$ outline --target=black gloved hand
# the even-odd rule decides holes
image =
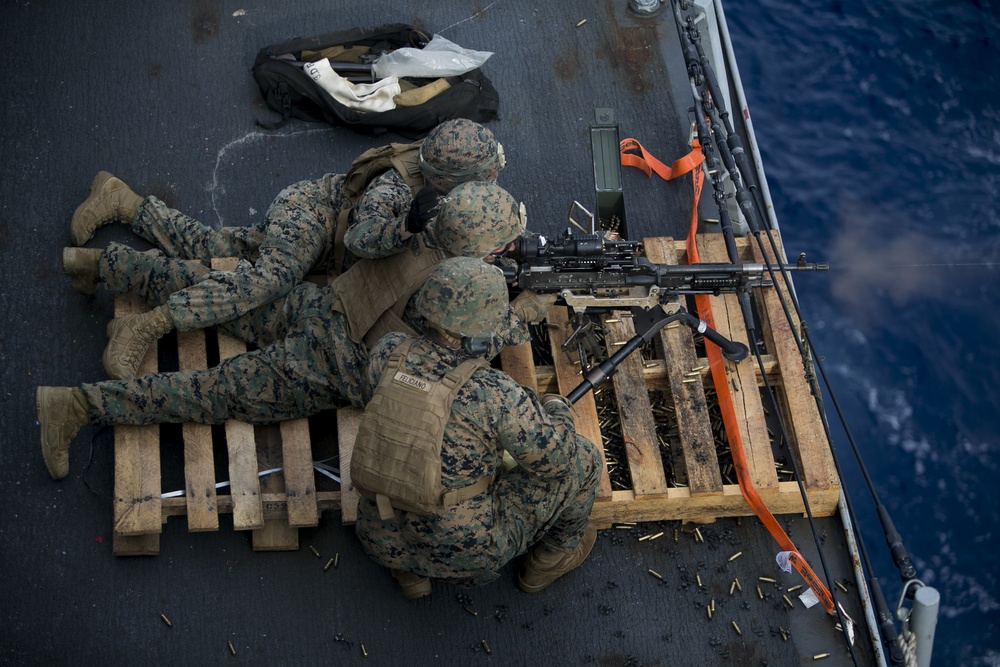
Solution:
[[[421,189],[413,198],[410,209],[407,215],[405,226],[406,231],[412,234],[416,234],[423,231],[435,216],[438,209],[438,197],[434,188],[428,185]]]

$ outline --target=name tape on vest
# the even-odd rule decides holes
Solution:
[[[430,383],[424,380],[406,374],[398,370],[393,377],[393,381],[401,384],[421,391],[426,393],[430,391]]]

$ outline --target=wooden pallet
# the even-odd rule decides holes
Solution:
[[[114,428],[115,457],[113,549],[116,555],[157,555],[162,526],[170,516],[186,516],[189,531],[219,531],[219,514],[231,514],[234,530],[251,530],[254,550],[293,550],[299,547],[298,528],[317,526],[321,511],[340,508],[340,491],[317,491],[308,419],[298,419],[271,426],[255,426],[233,420],[224,425],[226,450],[228,454],[228,489],[217,489],[213,426],[188,423],[182,425],[183,446],[175,454],[183,457],[184,496],[163,498],[161,471],[161,438],[159,426],[118,426]],[[181,369],[206,369],[208,343],[217,335],[209,330],[178,333],[177,338],[178,363]],[[216,337],[220,360],[247,351],[244,342],[222,333]],[[116,317],[149,309],[132,296],[119,295],[115,300]],[[139,375],[158,371],[155,345],[140,367]],[[229,260],[214,260],[213,268],[228,269],[234,264]],[[283,468],[280,472],[258,477],[259,471]]]
[[[218,514],[231,513],[235,530],[252,530],[255,550],[297,549],[299,527],[316,526],[321,512],[340,509],[343,524],[355,523],[358,497],[349,477],[350,459],[361,413],[356,407],[337,410],[337,435],[342,483],[339,491],[317,491],[307,419],[264,428],[231,421],[225,427],[231,486],[229,494],[216,492],[211,426],[183,424],[185,497],[161,498],[159,426],[115,428],[114,550],[117,555],[150,555],[158,553],[161,526],[170,516],[186,516],[190,531],[219,530]],[[635,354],[621,365],[611,381],[622,433],[630,488],[614,490],[606,461],[592,518],[603,529],[614,523],[679,519],[694,522],[712,522],[718,517],[752,515],[738,485],[723,475],[718,456],[708,393],[712,386],[706,363],[689,328],[671,327],[659,332],[658,357],[644,362]],[[800,468],[811,511],[819,517],[835,513],[841,487],[794,337],[798,334],[785,322],[774,287],[755,290],[766,349],[764,363],[769,383],[779,391],[779,406]],[[779,481],[760,391],[763,379],[753,356],[739,363],[725,362],[754,486],[773,514],[802,513],[806,509],[796,481]],[[553,308],[547,321],[553,364],[535,366],[530,343],[502,351],[500,366],[519,382],[543,392],[569,393],[580,381],[579,370],[561,350],[570,320],[566,308]],[[668,477],[656,430],[659,418],[649,391],[669,388],[679,441],[670,451],[673,475]],[[746,343],[747,338],[735,295],[711,297],[716,327],[726,337]],[[577,431],[603,448],[605,437],[593,392],[586,395],[573,407]],[[178,357],[183,368],[205,367],[206,331],[178,335]],[[681,263],[685,258],[684,244],[668,238],[645,239],[647,257],[657,263]],[[604,317],[608,355],[635,333],[630,319],[621,314]],[[702,261],[729,261],[720,235],[703,235],[697,240]],[[240,341],[220,335],[221,359],[246,349]],[[127,297],[116,298],[116,316],[145,309]],[[746,239],[737,241],[743,262],[759,262],[761,258]],[[139,373],[156,371],[156,354],[149,355]],[[258,479],[256,471],[282,467],[285,472]]]
[[[707,523],[721,517],[752,515],[737,483],[723,480],[706,391],[712,384],[707,361],[698,351],[691,329],[678,326],[664,329],[659,335],[661,358],[644,363],[636,354],[627,358],[612,378],[624,443],[631,488],[613,491],[606,459],[591,519],[603,529],[615,522],[674,520]],[[810,392],[793,331],[785,321],[774,287],[756,290],[767,353],[763,358],[769,383],[778,390],[781,411],[801,472],[811,511],[817,516],[829,516],[836,512],[840,486],[816,403]],[[753,485],[773,514],[804,513],[805,507],[797,481],[779,481],[761,395],[762,377],[753,355],[738,363],[726,362],[728,382],[732,389]],[[545,392],[568,394],[580,381],[580,371],[560,349],[568,334],[569,314],[565,307],[552,308],[547,321],[553,365],[535,366],[530,343],[502,350],[500,367],[522,384]],[[668,480],[659,445],[650,389],[670,388],[680,445],[671,449],[675,476],[687,480],[684,486]],[[350,408],[338,411],[345,524],[354,522],[357,499],[349,481],[349,458],[361,411]],[[735,294],[711,298],[716,327],[725,337],[746,343],[747,336]],[[573,406],[577,432],[603,447],[604,438],[594,394],[590,392]],[[681,264],[685,258],[684,244],[668,238],[652,238],[644,241],[648,258],[657,263]],[[630,319],[621,313],[605,316],[607,354],[636,333]],[[703,235],[697,239],[702,262],[729,262],[722,236]],[[761,258],[746,238],[738,241],[742,262],[761,262]]]

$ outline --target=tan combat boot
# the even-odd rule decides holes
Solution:
[[[99,282],[99,263],[104,251],[100,249],[78,248],[63,248],[63,263],[64,273],[71,278],[73,288],[79,293],[89,295],[95,293]]]
[[[561,576],[580,565],[588,556],[596,540],[597,531],[593,523],[587,523],[582,539],[574,549],[569,551],[554,549],[541,543],[537,544],[530,550],[522,570],[518,576],[518,585],[521,590],[530,593],[535,593],[541,591]]]
[[[74,246],[81,246],[91,239],[99,226],[112,222],[130,223],[143,199],[137,195],[123,182],[108,172],[100,171],[91,183],[88,198],[76,208],[71,221],[71,240]]]
[[[404,597],[409,600],[416,599],[430,595],[432,591],[430,579],[412,573],[400,570],[391,570],[392,575],[398,583]]]
[[[103,355],[103,364],[108,376],[114,379],[131,379],[136,376],[139,366],[145,357],[150,345],[175,328],[169,316],[167,306],[163,305],[145,313],[129,315],[113,319],[107,326],[107,334],[109,341]]]
[[[90,405],[83,391],[75,387],[49,387],[43,386],[36,389],[36,417],[41,429],[41,447],[44,460],[51,477],[57,480],[64,478],[69,472],[69,448],[72,441],[82,426],[86,425],[89,420]]]

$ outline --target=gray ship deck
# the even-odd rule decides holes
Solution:
[[[96,171],[107,168],[133,186],[213,225],[259,220],[276,193],[295,180],[344,171],[355,154],[398,136],[368,137],[347,130],[293,121],[279,131],[261,131],[254,120],[272,120],[248,71],[258,48],[273,41],[364,25],[408,21],[471,48],[496,52],[484,69],[501,94],[500,119],[490,124],[509,156],[500,182],[526,204],[532,231],[559,233],[573,199],[592,206],[594,185],[589,129],[596,106],[614,109],[623,137],[634,136],[666,161],[686,152],[687,128],[674,119],[686,116],[689,92],[670,14],[643,20],[628,14],[625,2],[536,3],[513,0],[479,3],[190,1],[173,3],[69,2],[9,1],[0,8],[0,24],[10,46],[0,69],[5,86],[0,174],[0,241],[5,342],[0,350],[4,411],[0,456],[0,561],[5,589],[0,606],[0,662],[7,664],[403,664],[790,665],[829,652],[822,664],[851,664],[842,641],[821,609],[788,608],[778,587],[800,583],[774,567],[775,544],[755,518],[726,519],[701,527],[702,543],[670,521],[603,531],[587,564],[540,595],[517,591],[511,565],[500,582],[472,591],[436,583],[432,597],[407,603],[388,574],[367,559],[336,513],[325,513],[318,528],[303,530],[298,552],[257,553],[225,514],[219,532],[189,533],[182,518],[165,524],[158,557],[120,558],[112,555],[112,433],[85,428],[72,449],[70,477],[56,484],[47,476],[39,451],[33,396],[37,384],[67,385],[104,378],[100,360],[112,307],[108,293],[85,298],[73,292],[59,265],[70,217]],[[629,170],[623,174],[629,237],[683,236],[688,214],[688,182],[653,182]],[[833,580],[852,581],[838,519],[816,520]],[[779,518],[814,566],[820,569],[807,522],[793,516]],[[118,225],[101,229],[91,247],[115,240],[146,248]],[[846,605],[856,621],[864,617],[853,595]],[[860,664],[874,664],[870,649],[859,648]],[[761,575],[779,582],[761,584],[764,600],[754,590]],[[714,598],[717,611],[710,621],[704,609]],[[658,541],[637,538],[664,530]],[[736,576],[744,590],[729,594]],[[336,553],[337,568],[322,567]]]

